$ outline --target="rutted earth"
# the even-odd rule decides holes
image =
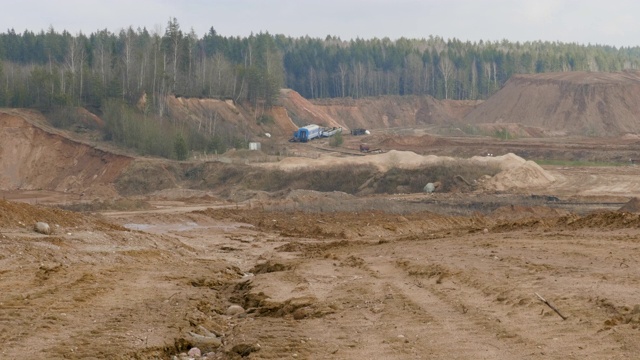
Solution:
[[[0,201],[1,225],[0,260],[0,336],[2,359],[111,358],[169,359],[196,347],[209,359],[245,358],[256,359],[308,358],[481,359],[522,358],[540,359],[633,358],[639,351],[640,302],[638,296],[639,277],[637,254],[640,249],[640,216],[633,213],[608,211],[578,215],[557,206],[513,206],[499,196],[478,198],[479,203],[505,203],[492,210],[482,209],[466,217],[423,211],[389,213],[367,210],[372,203],[356,201],[356,211],[315,213],[304,211],[326,195],[301,192],[294,207],[278,201],[235,205],[212,201],[200,204],[200,210],[181,212],[174,202],[174,212],[149,210],[84,215],[19,203]],[[383,197],[390,209],[401,209],[403,204],[448,202],[463,207],[468,199],[441,195]],[[35,220],[50,222],[55,233],[45,236],[31,231]],[[538,293],[568,317],[563,320],[534,294]]]

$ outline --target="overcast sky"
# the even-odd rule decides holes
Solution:
[[[130,26],[163,31],[169,19],[175,16],[184,32],[193,28],[198,36],[203,36],[211,26],[222,36],[246,36],[252,33],[267,32],[295,37],[308,36],[318,38],[334,35],[346,40],[358,37],[366,39],[388,37],[393,40],[403,37],[412,38],[426,38],[430,35],[474,41],[483,40],[498,41],[504,39],[515,41],[541,40],[598,44],[617,46],[640,46],[640,24],[636,18],[640,15],[640,1],[633,0],[347,0],[0,0],[0,32],[13,28],[18,33],[26,29],[38,32],[51,26],[58,31],[66,30],[74,34],[81,31],[87,35],[102,28],[115,32]]]

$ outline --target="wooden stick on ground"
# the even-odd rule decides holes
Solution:
[[[564,320],[565,320],[569,317],[564,316],[555,306],[550,303],[540,295],[536,292],[535,294],[537,295],[539,299],[553,310]]]

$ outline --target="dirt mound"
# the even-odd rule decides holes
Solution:
[[[409,151],[402,151],[392,150],[386,153],[357,157],[339,158],[328,156],[321,157],[317,159],[295,158],[288,158],[276,163],[261,164],[256,166],[292,171],[308,168],[316,169],[343,166],[362,166],[366,165],[375,166],[379,171],[384,172],[394,169],[414,169],[424,166],[450,164],[470,164],[503,169],[498,174],[492,177],[486,176],[481,183],[481,187],[490,191],[502,191],[543,187],[555,182],[554,177],[534,162],[526,160],[512,153],[494,157],[474,157],[468,160],[449,157],[430,155],[423,156]]]
[[[33,206],[23,203],[11,202],[4,200],[0,200],[0,227],[9,227],[20,226],[20,223],[30,226],[36,222],[41,221],[62,226],[76,226],[84,222],[83,216],[75,213],[58,209]]]
[[[562,134],[593,136],[609,136],[640,132],[640,72],[601,73],[587,72],[567,72],[530,75],[514,75],[501,90],[468,114],[464,119],[464,124],[499,123],[517,123],[527,126],[547,129]]]
[[[599,229],[610,229],[633,228],[640,228],[640,214],[636,214],[625,212],[606,211],[608,212],[600,212],[591,214],[577,219],[567,224],[567,228],[574,229],[588,228]]]
[[[89,227],[93,229],[102,230],[112,229],[125,230],[119,226],[107,223],[101,220],[74,212],[60,209],[41,206],[36,206],[23,203],[0,200],[0,227],[4,228],[25,227],[30,229],[37,222],[46,222],[52,227],[55,233],[56,226],[65,227]]]
[[[636,197],[635,197],[630,200],[623,206],[618,210],[620,211],[634,213],[640,213],[640,198]]]
[[[502,191],[518,189],[523,189],[538,188],[547,186],[555,181],[554,177],[543,169],[533,161],[526,161],[523,164],[504,170],[496,175],[492,178],[483,183],[483,187],[488,190]]]
[[[128,157],[107,152],[92,146],[72,140],[51,129],[43,128],[44,119],[37,113],[19,110],[1,110],[0,115],[0,189],[9,190],[21,189],[32,190],[36,189],[78,193],[87,192],[98,195],[111,196],[115,194],[112,184],[122,170],[128,166],[132,159]]]
[[[531,218],[555,218],[568,215],[568,211],[561,209],[557,209],[545,206],[532,206],[511,205],[507,206],[502,206],[495,210],[490,214],[490,218],[500,221]]]
[[[410,151],[402,151],[392,150],[386,153],[372,155],[360,157],[351,157],[337,158],[333,156],[322,156],[316,159],[300,158],[286,158],[276,163],[259,164],[259,166],[270,168],[278,168],[284,170],[293,170],[305,168],[330,167],[334,166],[355,165],[371,165],[375,166],[382,172],[394,167],[405,168],[414,168],[423,165],[439,163],[453,160],[453,158],[447,157],[440,157],[432,155],[423,156]]]
[[[485,157],[481,156],[475,156],[471,158],[471,161],[477,163],[495,166],[505,170],[514,168],[520,166],[526,162],[526,160],[512,153],[507,154],[498,156],[489,156]]]

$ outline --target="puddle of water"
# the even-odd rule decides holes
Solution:
[[[128,229],[142,231],[158,233],[159,232],[163,233],[171,231],[186,231],[198,228],[202,228],[197,223],[191,222],[186,223],[170,224],[138,224],[134,223],[124,224],[123,226]]]
[[[124,224],[123,226],[128,229],[131,230],[145,231],[146,230],[154,226],[155,225],[145,224],[136,224],[130,223],[132,224]]]

